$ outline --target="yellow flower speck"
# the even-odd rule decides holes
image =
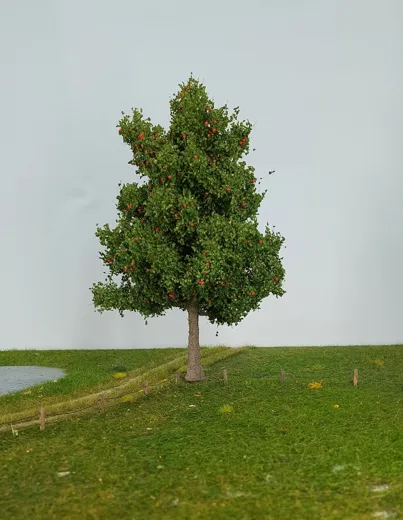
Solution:
[[[221,414],[232,413],[233,411],[233,407],[230,405],[223,405],[219,410],[219,411]]]
[[[384,365],[384,361],[382,360],[377,360],[379,359],[373,361],[373,362],[376,366],[381,367],[385,366]]]
[[[117,379],[125,378],[128,375],[124,372],[118,372],[113,375],[114,378]]]
[[[312,389],[318,389],[322,388],[322,381],[318,382],[313,382],[308,384],[308,387]]]
[[[340,407],[339,404],[334,404],[332,405],[334,409],[335,407],[336,409]]]

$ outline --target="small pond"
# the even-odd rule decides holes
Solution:
[[[33,366],[0,366],[0,396],[12,392],[16,392],[35,385],[49,381],[53,381],[59,379],[65,375],[63,371],[57,368]]]

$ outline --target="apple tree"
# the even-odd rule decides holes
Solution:
[[[284,294],[282,286],[285,273],[279,253],[285,238],[267,226],[262,234],[258,229],[257,213],[265,194],[257,192],[255,170],[244,161],[250,146],[251,122],[239,120],[239,109],[229,112],[227,105],[219,107],[209,98],[204,85],[192,76],[170,100],[170,125],[167,130],[144,117],[142,110],[133,109],[130,115],[122,114],[118,132],[131,151],[130,164],[134,166],[141,181],[122,185],[117,200],[118,223],[112,228],[108,224],[98,228],[96,234],[103,248],[100,256],[107,268],[105,283],[97,283],[91,288],[94,306],[98,311],[113,310],[139,312],[144,318],[164,315],[171,308],[179,308],[188,313],[188,358],[187,381],[201,381],[204,376],[200,361],[199,316],[205,316],[213,324],[237,325],[251,310],[259,309],[261,300],[272,294],[278,297]]]

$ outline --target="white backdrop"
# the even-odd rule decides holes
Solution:
[[[236,328],[222,328],[217,339],[215,327],[202,322],[202,344],[309,345],[389,343],[403,342],[403,134],[402,1],[341,0],[337,2],[288,0],[171,1],[95,0],[19,0],[0,4],[0,50],[1,62],[0,131],[1,155],[0,348],[97,348],[185,346],[187,339],[186,316],[178,311],[150,321],[147,327],[137,314],[121,319],[117,313],[96,314],[92,308],[89,287],[103,276],[95,236],[96,223],[114,222],[118,182],[133,179],[129,150],[122,143],[115,128],[122,110],[129,113],[131,106],[142,107],[146,115],[165,125],[169,122],[168,99],[191,72],[205,83],[216,102],[241,107],[241,116],[256,123],[251,140],[257,151],[249,157],[268,192],[261,211],[262,226],[268,219],[285,237],[286,296],[265,300],[260,312],[252,313]],[[264,175],[275,168],[275,176]]]

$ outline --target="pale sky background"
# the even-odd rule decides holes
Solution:
[[[261,209],[261,225],[268,221],[285,236],[286,295],[282,299],[266,298],[259,312],[251,313],[238,327],[218,329],[202,320],[201,344],[256,345],[260,346],[403,343],[403,2],[399,0],[222,0],[187,1],[91,0],[1,0],[0,9],[1,96],[0,101],[0,218],[1,224],[0,287],[0,348],[142,348],[187,345],[186,314],[174,311],[145,325],[139,315],[95,314],[88,287],[103,277],[98,242],[94,235],[97,223],[114,223],[118,182],[134,179],[128,150],[115,130],[121,112],[142,106],[146,115],[166,126],[169,120],[169,98],[191,73],[204,82],[216,103],[241,107],[241,116],[255,124],[251,142],[257,150],[249,158],[268,193]]]

